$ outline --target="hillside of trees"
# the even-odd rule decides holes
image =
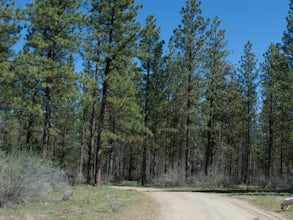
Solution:
[[[97,186],[107,181],[138,181],[143,185],[172,177],[185,184],[216,178],[223,178],[227,183],[252,185],[257,184],[266,187],[292,187],[293,167],[293,0],[289,1],[287,22],[281,43],[269,45],[263,61],[259,66],[250,41],[243,45],[243,55],[237,64],[230,62],[224,30],[218,17],[208,19],[202,15],[201,0],[187,0],[181,11],[181,20],[170,39],[161,39],[160,30],[156,23],[156,18],[150,15],[142,24],[137,17],[142,6],[136,4],[135,0],[35,0],[24,8],[17,8],[13,0],[0,0],[0,152],[8,156],[26,153],[52,161],[65,171],[74,182],[82,181]]]

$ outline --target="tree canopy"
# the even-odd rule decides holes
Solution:
[[[181,21],[170,39],[161,39],[161,31],[154,16],[150,15],[145,18],[145,22],[140,22],[138,16],[142,6],[136,4],[135,0],[34,0],[23,8],[17,8],[12,0],[0,0],[0,150],[9,155],[25,153],[36,154],[55,163],[67,172],[72,180],[99,186],[104,181],[138,180],[143,184],[163,181],[167,184],[193,183],[201,179],[215,178],[223,183],[240,184],[263,184],[262,180],[274,177],[276,181],[270,183],[279,186],[292,179],[293,159],[293,118],[292,100],[293,76],[292,51],[293,25],[292,16],[293,4],[291,0],[287,17],[287,26],[281,43],[269,45],[263,63],[259,62],[253,51],[254,46],[248,38],[238,63],[231,63],[228,56],[230,52],[227,48],[226,30],[222,28],[220,18],[208,18],[203,15],[200,0],[187,0],[181,11]],[[21,46],[14,47],[21,39]]]

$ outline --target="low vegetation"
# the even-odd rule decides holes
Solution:
[[[65,173],[54,166],[51,161],[45,160],[23,153],[19,155],[7,156],[3,153],[0,152],[0,207],[13,207],[21,203],[36,202],[49,202],[58,199],[67,199],[71,193],[70,190]],[[56,195],[52,194],[52,192],[60,192],[60,198]]]
[[[69,200],[66,201],[62,200],[52,202],[34,203],[27,203],[19,205],[17,208],[10,208],[0,209],[0,220],[37,219],[81,219],[85,220],[100,219],[122,219],[134,214],[128,211],[131,206],[136,210],[143,210],[141,209],[148,201],[148,199],[140,193],[135,191],[128,191],[115,189],[108,187],[93,187],[89,185],[73,186],[73,193]],[[60,193],[58,193],[60,197]]]
[[[95,187],[88,185],[70,186],[68,183],[69,176],[50,161],[41,159],[35,156],[31,156],[25,153],[18,155],[5,155],[5,153],[0,153],[0,219],[68,219],[125,219],[137,219],[140,214],[145,212],[144,208],[149,199],[140,193],[133,191],[127,191],[115,189],[108,187]],[[129,212],[130,206],[133,212]]]
[[[293,209],[292,205],[288,210],[282,211],[281,212],[280,205],[280,204],[284,198],[289,197],[290,197],[290,194],[276,194],[274,195],[270,193],[271,194],[261,194],[241,195],[237,195],[236,197],[242,200],[245,200],[254,205],[261,208],[262,209],[278,213],[288,219],[293,219]]]
[[[169,169],[168,171],[160,176],[149,181],[155,186],[160,187],[164,187],[193,186],[199,188],[212,189],[223,188],[221,189],[233,188],[237,188],[242,182],[240,178],[235,177],[217,173],[213,172],[208,175],[202,172],[195,175],[191,176],[186,179],[184,170],[178,169]],[[293,176],[277,176],[269,178],[263,175],[257,175],[251,178],[251,182],[249,185],[245,185],[244,189],[245,188],[255,189],[264,191],[265,190],[269,191],[279,189],[277,190],[282,191],[293,192],[292,184],[293,180]]]

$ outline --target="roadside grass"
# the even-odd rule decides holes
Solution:
[[[239,199],[244,200],[264,210],[270,211],[273,212],[278,213],[287,219],[293,219],[293,206],[289,206],[289,209],[284,211],[281,211],[280,206],[280,204],[284,198],[289,197],[290,197],[290,195],[286,196],[287,195],[283,195],[275,194],[277,195],[267,194],[253,194],[247,195],[244,194],[240,195],[236,195],[235,197]]]
[[[49,203],[33,203],[23,204],[13,208],[0,208],[0,220],[23,220],[27,219],[44,220],[73,220],[77,219],[92,220],[97,219],[102,220],[106,220],[150,219],[154,219],[150,213],[155,217],[158,212],[158,207],[152,199],[141,193],[133,190],[122,190],[109,187],[94,187],[87,185],[73,187],[73,195],[67,200],[53,201]],[[222,193],[248,202],[262,209],[278,213],[288,219],[293,219],[293,206],[290,207],[288,211],[280,211],[280,202],[286,197],[290,197],[292,194],[291,192],[271,190],[265,190],[253,187],[249,188],[238,187],[236,188],[215,188],[211,189],[185,186],[186,187],[159,187],[162,189],[170,191],[191,192]],[[120,185],[127,186],[140,186],[135,182],[125,182]],[[61,194],[57,197],[62,198]]]
[[[29,204],[23,204],[13,208],[4,208],[0,209],[0,219],[2,220],[43,219],[65,220],[78,219],[90,220],[97,219],[117,219],[120,213],[124,213],[129,207],[143,205],[145,201],[144,197],[141,193],[134,191],[130,191],[115,189],[108,187],[95,187],[84,185],[73,187],[73,195],[66,201],[60,200],[49,203]]]

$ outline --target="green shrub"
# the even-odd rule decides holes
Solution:
[[[64,173],[59,169],[53,166],[51,162],[43,160],[37,157],[30,156],[27,154],[23,153],[17,156],[5,156],[4,154],[0,154],[0,207],[7,206],[14,206],[20,203],[25,202],[40,202],[47,201],[51,200],[55,198],[51,192],[56,191],[68,191],[69,186],[66,180]]]

